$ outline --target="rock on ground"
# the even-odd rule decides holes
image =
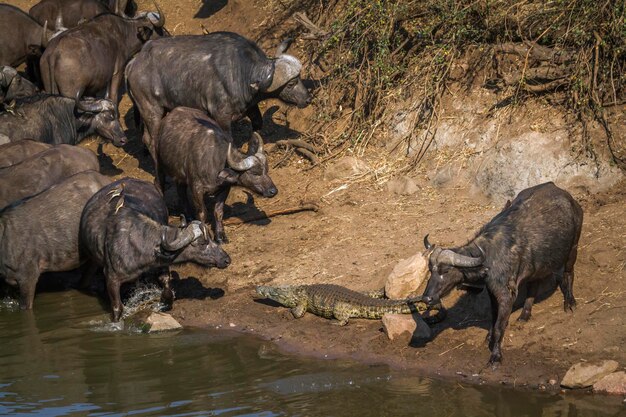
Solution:
[[[146,333],[151,333],[172,330],[177,330],[182,328],[182,325],[170,315],[162,312],[154,312],[147,310],[143,310],[133,315],[127,319],[127,321],[141,330]]]
[[[403,338],[410,339],[431,339],[431,329],[424,321],[419,314],[415,313],[411,314],[394,314],[388,313],[383,316],[382,321],[384,330],[390,340],[394,340],[402,336]]]
[[[622,371],[612,373],[604,377],[594,384],[593,385],[593,392],[604,393],[619,395],[626,395],[626,372]]]
[[[428,273],[428,261],[422,253],[418,253],[411,257],[400,261],[394,268],[388,277],[385,284],[385,294],[388,298],[397,299],[407,298],[412,293],[418,289],[425,279]]]
[[[363,161],[355,157],[349,156],[342,158],[327,168],[324,175],[325,180],[331,181],[337,179],[346,179],[353,176],[365,173],[370,170],[370,167]]]
[[[578,363],[572,366],[566,373],[561,382],[561,386],[568,388],[583,388],[592,386],[601,379],[615,371],[619,366],[618,362],[611,360],[607,360],[596,363]]]
[[[411,195],[417,193],[420,189],[414,180],[406,176],[404,176],[399,178],[393,179],[387,182],[387,190],[391,193],[399,195]]]

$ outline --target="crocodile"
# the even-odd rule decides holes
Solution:
[[[364,294],[335,284],[315,284],[311,285],[285,286],[257,286],[256,291],[259,295],[291,308],[292,315],[296,318],[302,318],[307,311],[314,314],[325,318],[336,319],[334,323],[342,326],[347,324],[350,318],[380,319],[385,313],[410,314],[414,312],[423,313],[437,311],[436,315],[423,318],[428,322],[432,323],[443,320],[444,309],[440,306],[429,306],[419,297],[404,299],[383,299],[384,292],[380,291]]]

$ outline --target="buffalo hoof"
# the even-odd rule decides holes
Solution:
[[[529,312],[523,311],[520,315],[517,320],[519,322],[527,322],[530,318],[531,317],[531,313]]]

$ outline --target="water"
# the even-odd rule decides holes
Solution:
[[[385,366],[369,366],[339,361],[310,360],[278,353],[272,344],[228,333],[191,330],[156,335],[138,334],[131,331],[112,331],[106,310],[96,298],[73,291],[37,294],[34,312],[20,312],[10,301],[0,299],[0,415],[25,416],[262,416],[433,416],[545,416],[575,417],[588,416],[626,416],[626,410],[621,398],[570,395],[564,396],[523,392],[495,387],[464,386],[457,383],[427,379],[405,372],[391,370]]]

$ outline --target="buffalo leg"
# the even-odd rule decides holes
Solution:
[[[488,343],[489,349],[492,349],[492,341],[493,329],[494,329],[498,314],[498,303],[497,299],[491,291],[487,291],[490,299],[491,315],[491,324],[488,333],[486,337],[486,342]]]
[[[120,278],[113,276],[109,276],[107,273],[106,277],[107,287],[107,291],[110,299],[112,311],[113,322],[119,322],[122,316],[123,309],[123,305],[121,301],[120,290]]]
[[[23,310],[31,310],[33,307],[36,286],[38,279],[38,275],[39,275],[37,271],[30,271],[28,272],[22,272],[20,275],[19,280],[15,277],[7,276],[7,281],[17,281],[19,290],[20,300],[20,308]]]
[[[186,184],[177,183],[176,186],[177,194],[179,199],[180,205],[182,212],[186,217],[186,218],[190,219],[194,218],[194,213],[190,205],[187,190],[188,188]]]
[[[82,264],[80,268],[81,274],[81,278],[78,285],[79,289],[87,290],[92,282],[92,279],[98,267],[94,262],[89,260]]]
[[[195,185],[191,185],[191,194],[193,206],[196,214],[196,218],[202,222],[202,223],[206,223],[208,218],[207,211],[204,199],[205,193],[203,188],[199,186]]]
[[[565,265],[562,278],[559,285],[562,292],[564,296],[564,310],[567,311],[568,310],[573,311],[576,305],[576,301],[573,295],[574,267],[577,257],[577,245],[575,244],[571,250]]]
[[[172,308],[173,304],[174,296],[170,285],[171,281],[171,277],[170,273],[169,268],[166,268],[161,271],[159,275],[159,280],[163,288],[161,296],[161,302],[166,306],[168,310]]]
[[[497,317],[492,330],[490,345],[491,355],[488,364],[494,366],[501,361],[502,357],[501,350],[501,346],[504,335],[512,309],[514,298],[510,293],[499,292],[501,293],[495,294],[494,293],[497,304]]]
[[[526,321],[530,320],[532,307],[539,287],[538,281],[534,281],[527,284],[527,297],[524,304],[522,312],[518,318],[518,321]]]
[[[255,104],[248,109],[246,113],[251,122],[252,127],[253,131],[260,131],[263,126],[263,119],[259,107]]]
[[[141,109],[141,115],[145,125],[143,137],[142,139],[152,158],[155,168],[155,173],[158,177],[158,159],[157,144],[156,142],[161,120],[163,116],[164,110],[157,106],[149,106],[147,109]]]
[[[120,86],[124,76],[124,68],[117,69],[114,73],[112,78],[109,84],[107,92],[107,98],[112,101],[115,107],[116,112],[116,116],[119,117],[119,110],[118,106],[119,102],[119,92]]]
[[[214,228],[216,240],[219,243],[227,243],[228,241],[224,231],[223,220],[224,205],[230,191],[230,187],[226,187],[221,190],[215,195],[214,216]]]

